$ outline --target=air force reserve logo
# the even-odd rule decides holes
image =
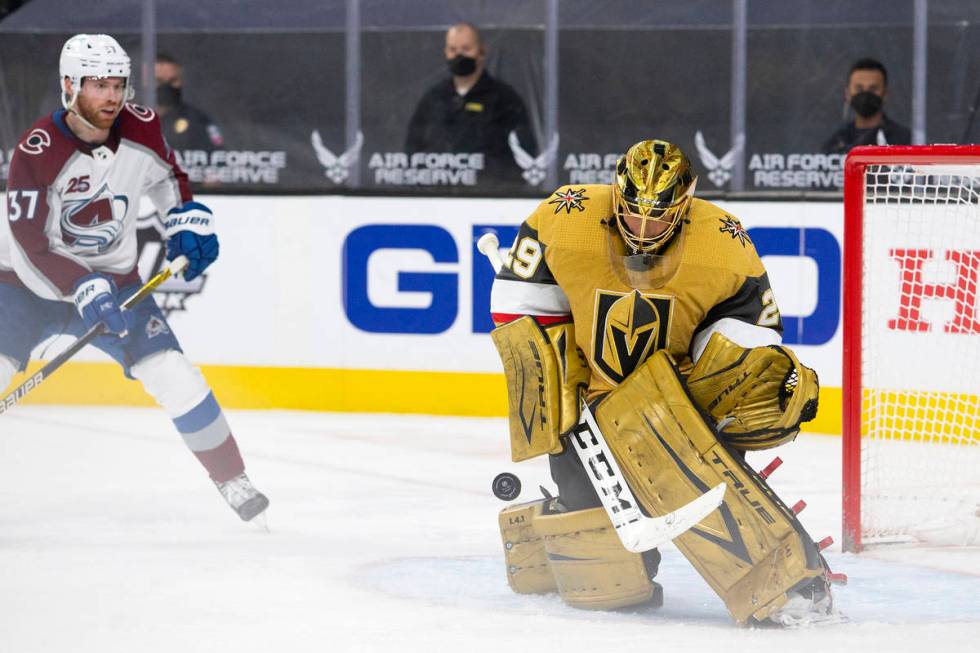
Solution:
[[[115,241],[122,231],[123,221],[130,203],[126,196],[114,194],[106,183],[91,196],[79,199],[65,200],[61,211],[60,224],[64,243],[69,246],[73,253],[100,254],[106,251]]]
[[[585,195],[586,189],[569,189],[565,191],[556,191],[552,199],[547,203],[557,205],[553,213],[558,214],[561,210],[565,210],[567,214],[571,213],[574,208],[581,212],[585,210],[583,202],[590,199]]]
[[[515,162],[523,169],[522,176],[529,185],[537,186],[546,178],[548,168],[558,155],[559,137],[557,133],[553,133],[550,144],[535,158],[522,147],[515,131],[511,131],[508,138],[508,142],[514,157]]]
[[[695,136],[695,145],[702,164],[708,171],[708,177],[715,186],[721,187],[731,179],[736,157],[744,144],[744,135],[738,136],[734,145],[729,151],[719,158],[707,147],[705,139],[700,129]]]
[[[668,346],[668,336],[673,304],[673,297],[643,294],[635,290],[629,293],[597,290],[595,302],[595,315],[592,338],[593,358],[599,370],[607,380],[614,384],[619,384],[653,353]]]
[[[325,146],[317,129],[311,133],[311,142],[319,162],[325,168],[324,175],[336,184],[341,184],[349,177],[351,167],[359,160],[360,153],[364,140],[363,132],[358,131],[355,141],[351,147],[338,156]]]

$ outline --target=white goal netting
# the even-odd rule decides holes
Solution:
[[[863,216],[861,358],[861,533],[864,546],[892,542],[920,542],[932,544],[980,544],[980,308],[977,291],[980,274],[980,165],[867,165]]]

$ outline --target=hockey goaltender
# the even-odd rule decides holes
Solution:
[[[647,140],[635,144],[618,160],[612,185],[561,186],[524,221],[511,248],[502,260],[492,289],[493,339],[503,361],[508,387],[512,457],[515,462],[547,454],[559,495],[505,508],[499,516],[510,586],[518,593],[558,592],[565,602],[577,608],[608,609],[663,602],[663,591],[654,579],[661,558],[655,546],[671,540],[719,596],[737,623],[791,626],[842,620],[833,607],[829,570],[819,549],[792,512],[744,460],[745,451],[771,448],[794,440],[801,424],[817,415],[818,376],[781,343],[782,320],[763,264],[740,220],[694,194],[697,178],[686,155],[669,141]]]

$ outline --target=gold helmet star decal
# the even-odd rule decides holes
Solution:
[[[731,216],[727,216],[719,219],[723,226],[718,230],[723,233],[727,233],[731,235],[733,239],[738,238],[744,248],[747,241],[752,242],[746,231],[738,219]]]
[[[584,211],[583,201],[590,199],[585,196],[586,188],[576,190],[570,189],[563,191],[555,191],[554,198],[547,203],[557,205],[554,211],[557,215],[563,208],[569,215],[573,208],[580,211]]]

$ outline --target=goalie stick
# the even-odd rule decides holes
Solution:
[[[4,413],[18,403],[30,392],[35,389],[46,379],[85,346],[97,337],[104,333],[105,327],[103,322],[95,325],[79,338],[69,347],[17,387],[0,401],[0,414]],[[163,283],[172,277],[183,272],[189,263],[187,257],[179,256],[144,285],[121,305],[122,310],[130,309],[148,297]]]
[[[497,235],[492,232],[487,232],[481,236],[477,241],[477,249],[488,258],[495,272],[499,272],[504,263],[499,251],[499,241]]]
[[[640,553],[660,546],[682,534],[702,520],[723,502],[726,485],[721,483],[693,501],[662,517],[649,517],[643,514],[595,420],[589,406],[583,400],[580,423],[569,432],[568,436],[624,547],[631,552]],[[498,238],[493,232],[487,232],[477,240],[477,249],[487,257],[497,273],[503,265]]]
[[[649,517],[644,515],[601,432],[587,403],[583,400],[580,424],[570,431],[569,438],[624,547],[631,552],[640,553],[660,546],[682,534],[702,520],[722,503],[725,494],[726,484],[720,483],[696,499],[661,517]]]

